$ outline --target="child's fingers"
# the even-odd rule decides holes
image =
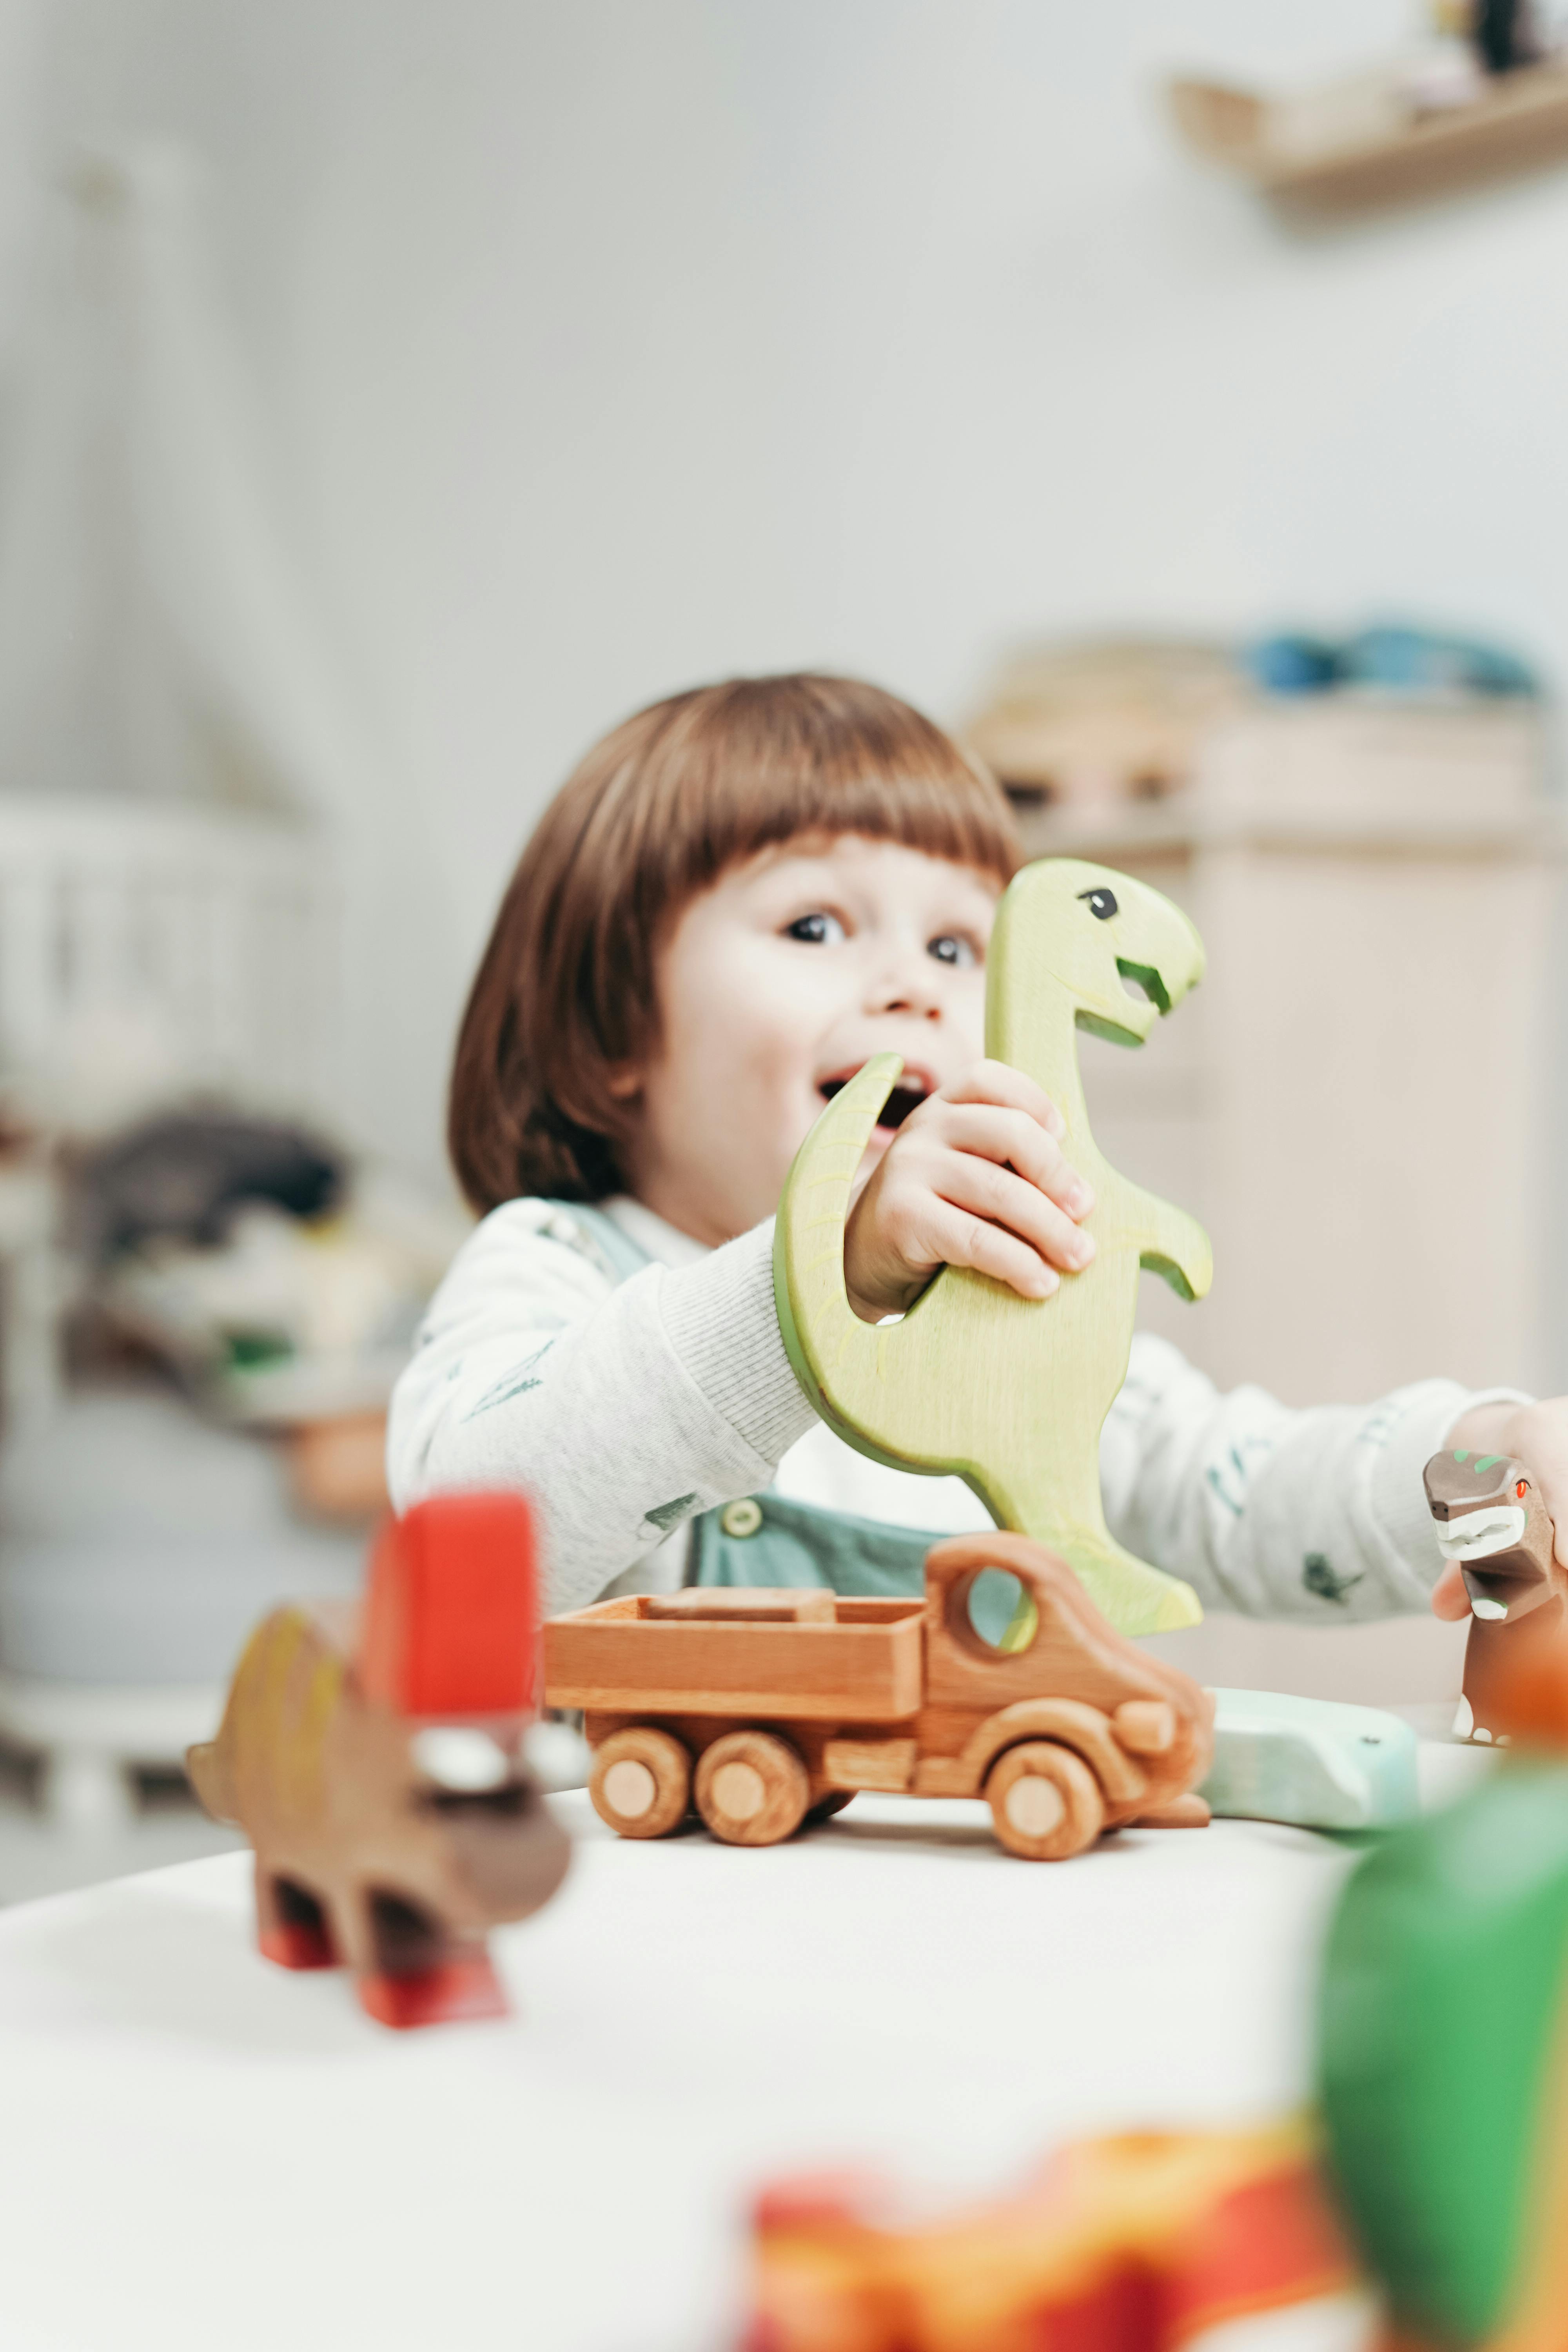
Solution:
[[[1430,1605],[1434,1614],[1447,1622],[1458,1622],[1470,1614],[1470,1599],[1463,1580],[1462,1570],[1458,1562],[1449,1562],[1432,1591]]]
[[[964,1150],[948,1155],[937,1181],[938,1195],[950,1205],[1007,1229],[1052,1265],[1067,1272],[1079,1271],[1094,1256],[1094,1240],[1038,1188],[1010,1168]]]
[[[998,1061],[985,1059],[942,1089],[942,1097],[952,1103],[989,1104],[1021,1111],[1058,1140],[1065,1134],[1065,1123],[1058,1107],[1037,1084],[1022,1072]]]
[[[1033,1117],[1018,1109],[984,1104],[944,1104],[931,1122],[942,1142],[955,1152],[1009,1166],[1072,1218],[1082,1219],[1095,1204],[1092,1189],[1063,1153],[1059,1143]]]
[[[934,1256],[940,1263],[967,1267],[1003,1282],[1026,1299],[1049,1297],[1059,1286],[1059,1275],[1043,1261],[1038,1252],[1005,1227],[942,1199],[932,1203],[928,1234]]]

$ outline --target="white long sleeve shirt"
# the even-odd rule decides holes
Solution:
[[[621,1197],[601,1205],[652,1264],[622,1281],[588,1222],[538,1198],[506,1202],[477,1226],[436,1294],[392,1402],[388,1443],[389,1487],[398,1510],[438,1490],[521,1486],[534,1502],[543,1537],[546,1613],[560,1613],[616,1591],[673,1590],[683,1580],[690,1520],[702,1511],[769,1486],[786,1498],[937,1534],[983,1531],[991,1520],[962,1480],[900,1472],[865,1458],[822,1423],[796,1381],[779,1333],[773,1289],[771,1223],[710,1252],[634,1202]],[[1206,1608],[1327,1624],[1423,1610],[1442,1564],[1422,1489],[1422,1466],[1478,1394],[1442,1378],[1419,1381],[1370,1405],[1290,1410],[1250,1385],[1223,1394],[1164,1340],[1135,1336],[1126,1381],[1101,1434],[1101,1478],[1108,1525],[1128,1550],[1192,1584]]]

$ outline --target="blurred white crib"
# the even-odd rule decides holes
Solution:
[[[0,1598],[11,1611],[0,1653],[0,1738],[46,1752],[52,1807],[83,1822],[124,1809],[123,1761],[171,1760],[216,1717],[216,1677],[144,1686],[116,1649],[115,1624],[167,1632],[168,1675],[195,1676],[188,1631],[223,1584],[262,1605],[311,1582],[311,1535],[291,1524],[279,1465],[258,1442],[200,1423],[174,1400],[60,1391],[58,1336],[71,1272],[55,1244],[57,1145],[100,1136],[177,1101],[205,1096],[341,1128],[342,923],[332,835],[303,811],[364,812],[374,781],[324,652],[329,639],[277,527],[247,381],[200,250],[193,159],[162,147],[130,146],[82,158],[41,223],[33,300],[16,339],[0,534]],[[52,1645],[16,1633],[24,1592],[30,1611],[54,1606]],[[353,1546],[330,1570],[353,1586]]]
[[[100,800],[37,800],[0,793],[0,1084],[53,1128],[88,1132],[174,1093],[243,1091],[246,1100],[282,1110],[306,1111],[331,1099],[333,1074],[327,1063],[336,1025],[336,898],[321,834],[303,822],[218,806]]]
[[[89,1556],[132,1563],[138,1530],[97,1524],[91,1490],[102,1484],[97,1445],[62,1390],[59,1335],[74,1277],[58,1246],[54,1148],[180,1098],[205,1094],[284,1113],[319,1113],[331,1102],[337,991],[337,899],[328,844],[307,822],[216,806],[79,799],[37,800],[0,793],[0,1104],[26,1140],[0,1158],[0,1400],[6,1442],[6,1559],[13,1580],[30,1548],[12,1489],[27,1463],[65,1462],[87,1438],[89,1452],[59,1491],[62,1510],[88,1508],[89,1531],[71,1543],[56,1529],[41,1555],[79,1576]],[[124,1759],[170,1762],[212,1726],[219,1694],[209,1687],[89,1682],[0,1668],[0,1733],[45,1757],[44,1801],[55,1820],[103,1828],[127,1815]],[[247,1441],[193,1426],[184,1443],[201,1456],[232,1454],[222,1474],[245,1491]],[[209,1539],[214,1575],[247,1559],[259,1538],[245,1526]],[[148,1443],[175,1464],[179,1411],[170,1403]],[[266,1542],[280,1543],[268,1516],[281,1507],[264,1496],[258,1521]],[[182,1556],[168,1531],[154,1537],[150,1558]]]
[[[328,848],[320,832],[303,821],[206,805],[0,795],[0,1113],[46,1147],[0,1160],[0,1401],[10,1426],[52,1408],[59,1394],[57,1335],[64,1274],[53,1253],[54,1194],[47,1160],[49,1145],[94,1134],[183,1097],[236,1095],[251,1107],[307,1115],[331,1102],[336,1000],[337,906]]]

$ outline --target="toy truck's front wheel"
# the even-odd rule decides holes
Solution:
[[[629,1726],[610,1734],[595,1750],[589,1784],[590,1799],[600,1816],[616,1833],[628,1838],[656,1838],[668,1833],[685,1818],[690,1802],[691,1762],[687,1750],[672,1734],[650,1726]]]
[[[991,1769],[984,1786],[996,1836],[1005,1851],[1023,1858],[1053,1861],[1073,1857],[1092,1844],[1104,1825],[1105,1805],[1098,1781],[1089,1765],[1071,1749],[1052,1740],[1028,1741],[1006,1749]]]

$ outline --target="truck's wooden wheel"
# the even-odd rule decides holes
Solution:
[[[1072,1750],[1054,1741],[1030,1741],[1007,1749],[989,1772],[984,1790],[998,1842],[1011,1853],[1026,1859],[1060,1860],[1078,1854],[1092,1843],[1103,1827],[1105,1809],[1100,1787],[1090,1768]]]
[[[632,1726],[612,1733],[595,1750],[589,1784],[590,1800],[602,1819],[620,1835],[630,1838],[652,1838],[665,1835],[685,1818],[690,1800],[691,1767],[687,1750],[671,1734],[649,1726]]]
[[[811,1795],[809,1775],[803,1759],[785,1740],[766,1732],[742,1730],[721,1736],[704,1751],[698,1763],[694,1782],[695,1805],[710,1833],[726,1843],[753,1846],[768,1845],[788,1838],[801,1824]]]

